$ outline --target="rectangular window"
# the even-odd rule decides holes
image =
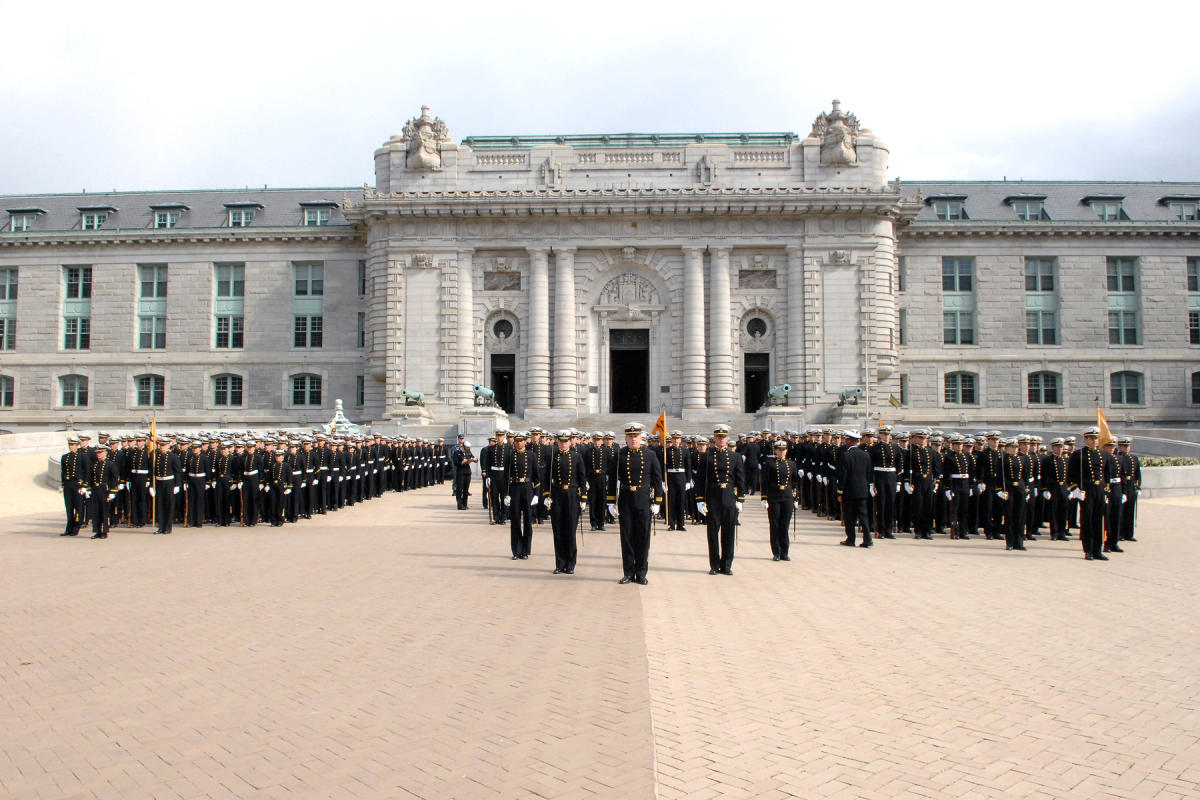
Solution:
[[[1196,292],[1200,291],[1200,257],[1188,257],[1187,262],[1187,290],[1190,292]]]
[[[1055,259],[1040,257],[1026,257],[1025,262],[1025,287],[1027,292],[1055,292],[1055,274],[1056,268]]]
[[[323,263],[299,263],[294,265],[295,277],[295,297],[314,297],[323,295]]]
[[[973,312],[963,311],[946,311],[944,315],[944,343],[954,345],[975,345],[973,317]]]
[[[243,384],[242,377],[237,375],[220,375],[213,378],[214,396],[214,406],[237,407],[242,406],[242,390]]]
[[[1044,201],[1039,199],[1032,200],[1015,200],[1011,202],[1011,206],[1019,219],[1030,221],[1048,220],[1049,216],[1044,207]]]
[[[936,200],[932,203],[935,215],[938,219],[947,221],[954,220],[967,220],[968,218],[965,208],[964,202],[960,200]]]
[[[243,298],[245,293],[245,269],[244,264],[219,264],[215,265],[217,289],[217,298]]]
[[[1118,372],[1111,375],[1111,402],[1115,405],[1137,405],[1142,403],[1142,382],[1140,374],[1129,372]]]
[[[255,215],[255,209],[251,208],[230,208],[228,211],[228,225],[230,228],[245,227],[249,227],[253,222]]]
[[[7,351],[15,350],[16,338],[16,319],[0,317],[0,350]]]
[[[907,340],[907,309],[899,309],[898,314],[898,333],[899,345],[904,346]]]
[[[321,406],[321,377],[314,375],[299,375],[293,377],[293,406]]]
[[[365,347],[366,330],[365,321],[365,312],[358,312],[357,317],[357,345],[360,349]]]
[[[948,292],[973,292],[973,269],[974,261],[973,257],[944,257],[942,261],[943,275],[943,291]]]
[[[0,301],[7,301],[16,300],[18,296],[18,268],[7,268],[5,269],[0,269]]]
[[[1107,257],[1107,290],[1111,293],[1136,293],[1136,259],[1132,257]]]
[[[65,268],[66,286],[66,298],[71,299],[91,299],[92,285],[92,266]]]
[[[356,377],[356,405],[360,407],[365,406],[365,376],[360,375]]]
[[[1184,221],[1195,221],[1200,219],[1200,203],[1194,202],[1171,202],[1169,205],[1170,212],[1177,220]]]
[[[157,299],[167,297],[167,265],[139,265],[140,299]]]
[[[35,214],[13,214],[10,218],[10,231],[15,232],[27,232],[31,230],[37,215]]]
[[[906,292],[907,276],[907,265],[905,256],[899,256],[897,270],[897,290],[900,292]]]
[[[945,377],[945,403],[949,405],[976,405],[976,376],[971,373],[957,373],[948,373]]]
[[[1130,219],[1124,210],[1120,201],[1116,200],[1094,200],[1089,203],[1100,220],[1108,221],[1123,220]]]
[[[1139,328],[1137,311],[1112,310],[1108,311],[1109,326],[1109,343],[1113,345],[1135,345],[1140,344]]]
[[[81,214],[81,226],[83,230],[97,230],[101,228],[108,218],[108,212],[85,212]]]
[[[304,210],[304,226],[323,226],[327,225],[331,217],[331,208],[327,207],[306,207]]]
[[[88,381],[85,376],[73,375],[60,378],[61,394],[61,406],[66,407],[88,407]]]
[[[90,348],[90,317],[66,317],[64,321],[64,339],[63,350],[85,350]]]
[[[366,296],[367,292],[367,265],[365,260],[360,260],[358,263],[358,293],[360,297]]]
[[[166,318],[155,316],[140,316],[139,321],[139,349],[165,349]]]
[[[0,376],[0,407],[11,408],[14,404],[14,379],[10,376]]]
[[[1053,311],[1034,311],[1026,311],[1027,345],[1057,345],[1057,313]]]
[[[154,215],[154,228],[165,229],[174,228],[177,224],[181,215],[181,211],[171,210],[166,210],[162,211],[156,211]]]
[[[144,407],[162,407],[165,403],[165,380],[163,376],[157,375],[142,375],[135,379],[137,396],[136,405]]]
[[[900,392],[899,401],[902,406],[907,406],[908,394],[909,376],[906,374],[900,374]]]
[[[1193,345],[1200,344],[1200,311],[1188,311],[1189,343]]]
[[[222,349],[228,348],[239,349],[244,346],[244,336],[243,332],[244,318],[240,316],[217,316],[215,330],[216,330],[215,347]]]
[[[1028,380],[1028,402],[1033,405],[1059,405],[1059,396],[1058,375],[1054,373],[1044,372],[1030,374]]]
[[[294,347],[301,348],[318,348],[323,346],[323,316],[294,316]]]
[[[1193,404],[1200,404],[1200,371],[1191,373],[1191,395]]]

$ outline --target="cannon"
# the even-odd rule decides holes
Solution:
[[[474,406],[496,406],[496,401],[495,392],[491,389],[485,386],[478,384],[473,385],[474,401]]]
[[[790,391],[790,384],[785,383],[771,388],[767,394],[767,405],[771,406],[778,405],[785,405]]]
[[[862,387],[850,387],[839,392],[839,399],[837,404],[839,407],[847,405],[857,405],[860,398],[864,395],[864,391]]]
[[[404,406],[424,406],[424,396],[423,392],[405,389],[401,389],[401,394],[404,399]]]

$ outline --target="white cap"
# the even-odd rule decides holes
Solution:
[[[463,446],[465,447],[469,447],[471,446],[470,442],[464,439],[463,442]]]

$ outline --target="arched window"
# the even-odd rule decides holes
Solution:
[[[165,379],[162,375],[150,374],[145,374],[134,377],[136,396],[136,406],[143,407],[161,407],[165,405]]]
[[[61,393],[61,406],[66,407],[87,407],[89,402],[88,391],[88,377],[81,375],[66,375],[59,378]]]
[[[319,375],[305,373],[291,376],[292,390],[292,405],[297,406],[321,406],[322,379]]]
[[[1057,405],[1061,403],[1060,387],[1061,383],[1061,376],[1057,373],[1046,371],[1029,373],[1027,381],[1028,401],[1030,405]]]
[[[977,396],[978,376],[974,373],[961,371],[946,373],[944,381],[944,397],[946,405],[974,405],[978,403]]]
[[[1111,394],[1111,402],[1115,405],[1142,404],[1144,395],[1142,374],[1130,371],[1114,372],[1110,378]]]
[[[14,403],[14,379],[10,376],[0,375],[0,407],[7,408],[13,407]]]
[[[221,407],[241,407],[243,403],[243,376],[232,374],[221,374],[212,377],[213,399],[213,405]]]

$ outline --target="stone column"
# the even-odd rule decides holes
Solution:
[[[548,277],[548,250],[544,248],[530,248],[529,297],[528,329],[529,334],[525,374],[525,405],[527,409],[547,409],[550,405],[550,386],[549,300]]]
[[[451,373],[454,383],[450,396],[451,405],[461,408],[473,406],[473,386],[477,378],[475,344],[475,325],[473,279],[473,249],[467,249],[457,252],[457,299],[458,303],[457,314],[455,360]]]
[[[682,380],[683,410],[702,409],[706,406],[705,322],[703,260],[703,248],[686,246],[683,250],[684,256],[684,292],[682,321],[683,327]]]
[[[577,390],[578,380],[576,344],[575,247],[555,249],[556,284],[555,289],[555,323],[553,377],[553,408],[574,412],[577,410]]]
[[[781,374],[786,375],[785,381],[792,386],[792,392],[789,398],[789,405],[803,405],[805,373],[804,298],[804,275],[803,248],[790,245],[787,249],[787,301],[786,308],[787,328],[786,353]]]
[[[711,249],[709,324],[709,385],[708,404],[710,408],[733,408],[735,403],[734,378],[731,326],[730,251],[728,247]]]

